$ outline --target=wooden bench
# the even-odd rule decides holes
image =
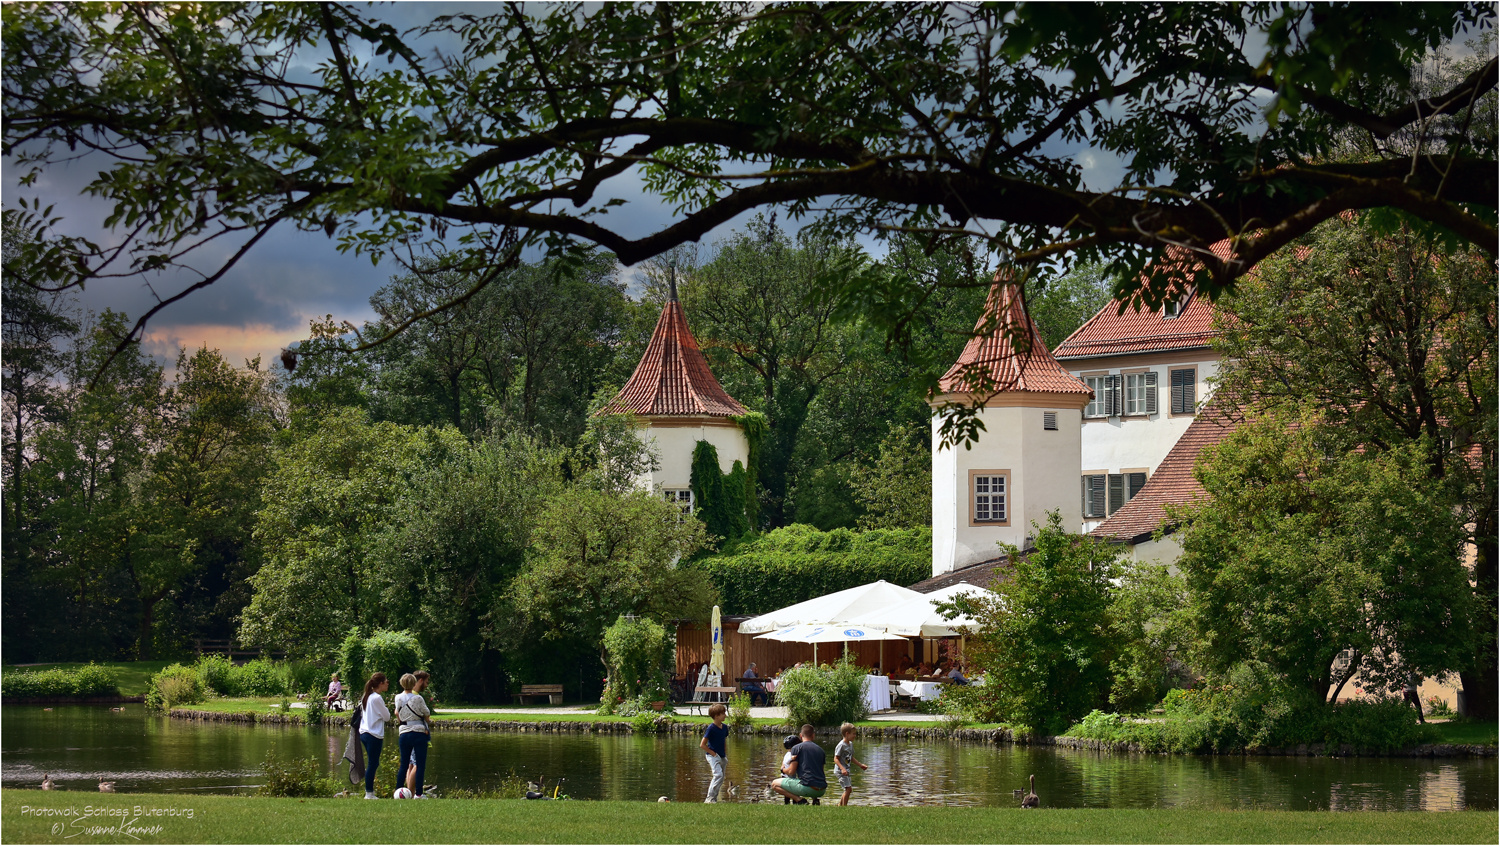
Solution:
[[[702,713],[707,706],[715,703],[697,700],[696,694],[718,694],[726,698],[738,692],[737,688],[733,687],[711,686],[699,686],[694,688],[694,700],[682,704],[696,713]]]
[[[521,692],[512,694],[514,700],[519,704],[525,704],[528,697],[547,696],[551,705],[563,704],[563,684],[551,684],[549,685],[522,685]]]

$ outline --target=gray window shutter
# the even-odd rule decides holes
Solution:
[[[1183,397],[1183,413],[1194,413],[1196,409],[1196,400],[1195,391],[1196,389],[1195,370],[1183,370],[1184,380],[1182,395]]]
[[[1136,495],[1146,484],[1146,473],[1129,473],[1127,479],[1126,501],[1128,501]]]
[[[1096,518],[1105,516],[1106,495],[1105,482],[1105,475],[1084,475],[1082,479],[1083,495],[1083,513],[1085,517]]]
[[[1109,416],[1119,416],[1123,413],[1122,392],[1123,377],[1119,375],[1107,376],[1108,392],[1108,405],[1106,413]]]
[[[1194,370],[1171,370],[1170,377],[1170,393],[1171,413],[1177,414],[1186,413],[1188,407],[1184,400],[1184,389],[1191,390],[1190,386],[1191,382],[1190,378]]]
[[[1154,371],[1148,371],[1144,376],[1145,404],[1145,413],[1149,415],[1156,414],[1158,410],[1157,395],[1157,373]]]
[[[1113,515],[1125,502],[1124,477],[1119,474],[1108,474],[1108,493],[1109,513]]]

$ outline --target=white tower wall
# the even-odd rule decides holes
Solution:
[[[666,420],[641,418],[644,425],[638,431],[638,437],[651,448],[659,466],[657,470],[637,478],[637,485],[644,489],[687,489],[690,485],[692,457],[698,441],[706,441],[716,447],[721,473],[729,473],[736,459],[748,468],[749,447],[747,439],[738,423],[720,418],[687,419],[677,418]]]
[[[933,415],[933,576],[999,556],[998,542],[1023,547],[1034,533],[1031,523],[1044,524],[1049,510],[1060,510],[1063,527],[1071,532],[1081,521],[1081,494],[1078,468],[1081,448],[1081,421],[1074,397],[1061,398],[1057,406],[1044,405],[1047,399],[1034,397],[1024,400],[1035,405],[993,404],[977,412],[985,427],[978,440],[967,449],[962,445],[939,447],[943,415]],[[974,475],[1000,474],[1007,477],[1007,520],[1002,524],[974,521]],[[1054,412],[1057,430],[1044,429],[1044,415]],[[1019,399],[1002,394],[996,401]]]

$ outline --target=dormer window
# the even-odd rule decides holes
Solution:
[[[1162,308],[1164,318],[1174,318],[1180,315],[1182,308],[1182,301],[1178,299],[1169,299],[1164,302]]]

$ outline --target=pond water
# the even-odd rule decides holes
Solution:
[[[1337,759],[1113,755],[1043,747],[860,739],[855,755],[871,768],[855,776],[854,804],[1014,806],[1013,789],[1024,788],[1033,773],[1045,807],[1072,807],[1333,810],[1496,810],[1500,791],[1497,759]],[[121,713],[97,706],[7,706],[0,710],[0,784],[35,787],[46,772],[68,789],[92,792],[100,778],[116,780],[119,792],[179,792],[248,793],[261,782],[260,765],[273,743],[281,756],[316,757],[327,771],[341,758],[346,732],[316,728],[193,723],[152,715],[134,704]],[[562,790],[577,799],[702,801],[709,772],[693,735],[661,736],[439,732],[434,739],[425,780],[440,787],[492,788],[511,770],[531,780],[566,778]],[[727,777],[740,788],[734,802],[761,798],[784,753],[775,738],[730,738]],[[832,775],[832,739],[819,738],[829,751],[830,792],[836,796],[837,784]]]

